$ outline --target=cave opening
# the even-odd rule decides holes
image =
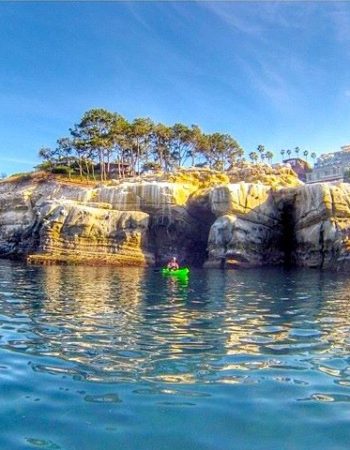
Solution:
[[[188,265],[192,267],[202,267],[208,256],[208,239],[210,228],[215,219],[214,215],[210,214],[200,218],[185,214],[181,217],[173,218],[165,217],[153,217],[149,226],[150,248],[155,257],[155,262],[157,266],[163,265],[173,256],[177,256],[181,265]]]
[[[191,234],[186,246],[186,252],[191,263],[195,267],[203,267],[204,263],[208,260],[208,245],[209,235],[211,227],[216,220],[216,216],[210,211],[206,210],[205,212],[201,214],[196,211],[196,215],[192,217],[194,217],[195,226]]]
[[[283,206],[281,217],[281,226],[282,230],[281,243],[281,250],[284,256],[284,264],[287,268],[295,266],[295,254],[294,252],[296,247],[295,232],[295,228],[294,207],[292,202],[286,202]]]

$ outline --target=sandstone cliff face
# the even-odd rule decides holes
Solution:
[[[283,262],[283,253],[280,248],[281,232],[281,214],[275,202],[272,189],[268,186],[243,182],[211,188],[200,192],[191,200],[198,204],[193,207],[201,207],[203,216],[209,210],[215,218],[209,232],[208,241],[208,259],[205,263],[206,267],[245,267],[258,266],[266,264],[277,264]]]
[[[350,184],[332,185],[302,185],[288,168],[283,168],[279,178],[277,168],[265,174],[265,184],[257,182],[254,177],[263,169],[243,166],[239,170],[253,182],[237,180],[239,171],[222,174],[204,169],[190,169],[158,179],[130,180],[109,185],[82,186],[53,179],[0,182],[0,256],[27,256],[30,262],[59,262],[147,266],[162,263],[176,254],[183,263],[211,267],[250,267],[289,262],[301,266],[348,270],[350,258]]]
[[[0,256],[28,256],[30,262],[104,263],[120,265],[150,265],[167,260],[174,254],[191,263],[200,263],[199,259],[204,259],[207,233],[203,232],[201,223],[192,218],[186,208],[187,199],[194,190],[196,186],[175,183],[134,180],[111,186],[84,187],[56,181],[39,182],[30,180],[22,182],[4,182],[0,184]]]
[[[133,265],[142,266],[154,263],[153,255],[147,251],[147,234],[149,219],[147,214],[140,212],[127,212],[111,210],[83,205],[68,201],[60,202],[53,201],[40,206],[39,211],[44,218],[38,234],[38,244],[34,254],[29,256],[29,262],[67,262],[108,263],[122,265]]]
[[[344,183],[335,185],[321,184],[307,185],[288,192],[282,192],[281,202],[289,202],[292,207],[293,214],[291,218],[295,240],[293,256],[296,266],[321,267],[327,269],[350,269],[350,185]]]

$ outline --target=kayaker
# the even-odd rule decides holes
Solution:
[[[177,261],[177,258],[175,256],[168,262],[167,267],[167,268],[171,270],[175,270],[179,269],[179,265]]]

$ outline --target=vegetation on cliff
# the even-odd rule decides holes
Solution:
[[[45,161],[39,167],[56,173],[69,174],[78,172],[80,177],[95,178],[97,171],[101,181],[111,178],[112,173],[120,178],[149,170],[161,170],[165,172],[170,172],[187,164],[196,165],[206,165],[210,168],[224,170],[243,157],[243,151],[235,139],[228,134],[216,133],[206,134],[196,125],[189,126],[179,123],[170,126],[154,122],[148,118],[137,118],[130,122],[119,114],[102,109],[92,109],[84,114],[80,121],[71,128],[69,137],[57,139],[57,148],[40,148],[39,155]]]

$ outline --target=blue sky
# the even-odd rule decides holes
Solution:
[[[0,4],[0,174],[29,170],[38,162],[37,151],[43,145],[54,146],[57,138],[67,135],[68,129],[91,107],[102,107],[119,113],[130,119],[147,116],[156,121],[171,124],[178,122],[198,124],[205,132],[227,132],[233,135],[248,153],[261,143],[276,154],[275,160],[280,159],[280,149],[298,147],[319,153],[337,150],[342,145],[350,143],[350,3],[342,2],[102,2],[17,2]]]

